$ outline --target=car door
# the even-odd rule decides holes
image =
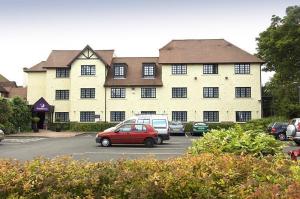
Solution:
[[[124,124],[120,126],[111,137],[111,140],[113,144],[126,144],[130,143],[130,134],[132,127],[131,129],[131,124]]]
[[[144,140],[147,136],[147,130],[145,125],[143,124],[133,124],[133,126],[131,127],[133,127],[131,132],[130,133],[130,142],[133,144],[140,144],[144,143]]]

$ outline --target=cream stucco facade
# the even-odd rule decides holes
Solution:
[[[51,105],[54,106],[54,113],[59,112],[64,112],[69,114],[69,121],[80,121],[80,112],[85,111],[92,111],[101,118],[95,121],[110,121],[110,115],[111,111],[120,111],[125,112],[125,119],[143,111],[154,111],[158,114],[167,114],[170,120],[172,120],[172,111],[187,111],[187,121],[204,121],[203,111],[218,111],[218,122],[236,122],[236,111],[251,111],[251,119],[261,118],[261,63],[250,63],[250,74],[235,74],[234,63],[218,64],[218,74],[203,74],[203,64],[187,64],[187,73],[178,75],[172,74],[172,64],[161,64],[161,74],[162,86],[140,86],[138,85],[104,86],[108,71],[109,66],[96,56],[87,58],[81,54],[73,61],[69,67],[69,77],[64,78],[56,77],[56,68],[47,68],[43,71],[35,72],[27,72],[28,102],[32,105],[42,97]],[[219,87],[219,98],[203,98],[203,87]],[[235,87],[251,87],[251,97],[245,98],[237,98],[235,95]],[[141,87],[156,87],[156,98],[141,98]],[[187,98],[172,98],[172,87],[187,87]],[[80,94],[81,88],[95,88],[95,98],[89,99],[81,99]],[[81,65],[95,65],[95,75],[86,76],[81,74]],[[125,98],[111,98],[111,88],[125,88]],[[57,100],[55,96],[56,90],[69,90],[69,99],[65,100]]]

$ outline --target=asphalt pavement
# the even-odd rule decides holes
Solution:
[[[94,161],[103,161],[123,159],[142,159],[147,158],[166,159],[182,155],[182,154],[186,153],[188,147],[191,145],[192,139],[197,139],[200,137],[178,136],[172,136],[170,140],[165,142],[163,145],[157,145],[152,148],[148,148],[143,145],[114,145],[111,147],[101,147],[95,141],[95,135],[87,134],[68,138],[8,138],[0,142],[0,159],[6,159],[29,160],[39,157],[53,158],[59,156],[71,156],[75,159]]]
[[[95,135],[91,134],[84,134],[79,136],[64,138],[36,138],[26,137],[8,138],[0,142],[0,159],[15,159],[23,161],[24,160],[31,160],[37,157],[53,158],[59,156],[70,156],[77,160],[100,161],[104,161],[124,159],[142,159],[155,158],[161,160],[179,156],[185,154],[193,139],[201,139],[201,137],[185,136],[171,136],[171,140],[167,141],[162,145],[157,145],[152,148],[148,148],[143,145],[114,145],[111,147],[101,147],[95,141]],[[300,148],[290,141],[286,141],[287,147],[284,148],[284,152],[286,152]]]

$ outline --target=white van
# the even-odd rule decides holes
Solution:
[[[156,131],[158,131],[158,144],[162,144],[164,140],[169,140],[170,138],[170,136],[168,130],[169,128],[168,119],[167,115],[146,115],[140,114],[129,118],[118,124],[116,126],[105,130],[105,132],[108,131],[112,131],[119,126],[125,123],[132,123],[149,124],[153,126]]]

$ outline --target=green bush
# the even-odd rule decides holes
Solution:
[[[70,129],[70,122],[62,122],[58,123],[49,123],[48,125],[48,129],[54,131],[56,131],[56,128],[58,124],[61,128],[61,131],[69,131]]]
[[[80,132],[97,132],[102,131],[108,128],[112,127],[116,125],[115,123],[102,122],[90,123],[86,123],[70,122],[70,129],[71,131]]]
[[[32,161],[24,162],[20,162],[12,160],[4,160],[0,161],[0,198],[144,198],[222,198],[237,198],[299,198],[300,187],[298,178],[294,178],[293,174],[298,172],[290,169],[298,165],[294,162],[281,158],[268,157],[264,159],[257,158],[250,156],[238,156],[230,154],[225,154],[217,156],[213,154],[201,154],[201,156],[186,156],[162,161],[160,160],[141,160],[106,162],[90,163],[92,162],[77,161],[67,158],[60,158],[52,160],[42,159],[36,159]],[[294,190],[290,187],[299,189]]]
[[[189,122],[185,124],[184,125],[184,131],[187,132],[191,132],[193,127],[193,122]]]
[[[252,120],[246,123],[242,124],[241,125],[243,129],[247,131],[248,130],[252,130],[252,129],[264,131],[268,128],[267,127],[270,123],[279,122],[288,122],[288,119],[284,117],[279,116],[277,117],[271,117],[259,119]]]
[[[281,154],[283,146],[282,142],[278,141],[273,137],[259,130],[252,130],[244,131],[239,124],[234,127],[227,130],[223,129],[219,130],[213,130],[209,133],[205,134],[202,139],[194,140],[191,147],[189,149],[189,153],[193,154],[197,154],[209,152],[217,154],[224,153],[231,153],[239,155],[243,155],[250,154],[256,156],[263,156]]]
[[[217,130],[224,129],[228,129],[234,126],[236,124],[232,122],[222,122],[220,123],[209,123],[208,126],[210,130],[214,129]]]

